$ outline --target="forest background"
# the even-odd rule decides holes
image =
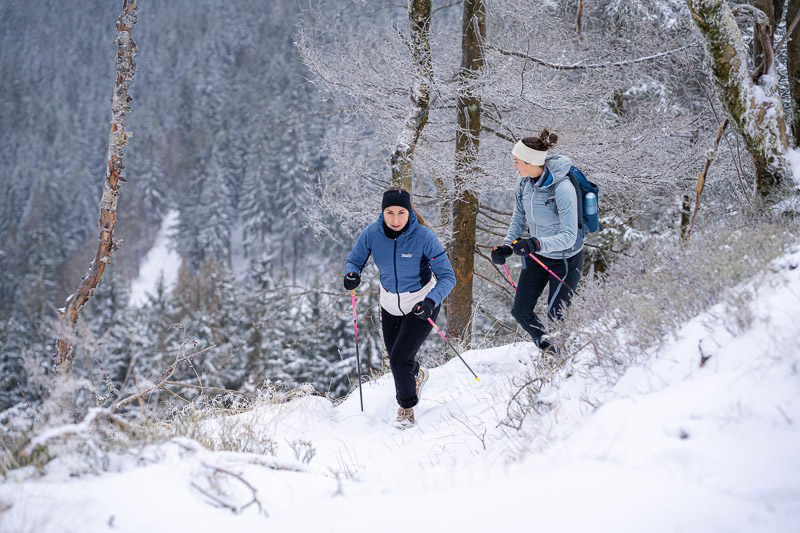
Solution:
[[[407,144],[408,125],[420,110],[418,95],[427,94],[423,125],[413,143],[413,188],[415,203],[452,254],[459,229],[456,211],[466,197],[474,197],[474,273],[469,330],[449,332],[467,346],[493,345],[523,338],[509,314],[513,293],[504,273],[488,262],[488,250],[503,238],[513,206],[514,173],[510,151],[515,140],[547,127],[561,135],[557,148],[600,185],[603,229],[587,241],[581,312],[592,318],[607,310],[608,300],[592,300],[591,286],[613,270],[619,287],[653,269],[672,269],[678,253],[690,253],[688,262],[718,276],[721,228],[750,226],[748,245],[770,243],[759,224],[754,169],[740,134],[721,127],[724,117],[686,1],[678,0],[610,0],[605,2],[494,0],[485,3],[482,70],[463,76],[462,2],[434,2],[423,63],[406,5],[388,0],[270,1],[177,0],[142,3],[134,33],[139,49],[127,129],[133,133],[126,154],[126,179],[119,202],[117,237],[124,240],[79,323],[73,373],[86,381],[83,403],[109,402],[141,375],[153,380],[188,345],[210,349],[176,374],[177,383],[198,377],[205,388],[252,392],[264,383],[309,383],[336,398],[351,389],[356,368],[350,295],[341,288],[342,263],[359,231],[378,216],[380,193],[397,178],[397,155]],[[37,400],[52,369],[57,311],[84,273],[97,242],[97,211],[105,169],[117,2],[85,0],[67,5],[51,0],[0,3],[0,198],[0,409]],[[359,291],[360,353],[367,373],[381,371],[382,357],[377,314],[378,277],[369,270]],[[152,281],[147,301],[131,300],[131,288],[149,251],[170,219],[169,242],[181,259],[179,271]],[[465,97],[480,99],[479,146],[467,163],[457,155],[457,142],[466,133],[457,116]],[[792,109],[784,49],[775,64],[787,109]],[[738,9],[745,44],[754,47],[753,10]],[[686,298],[704,302],[703,291],[717,291],[714,279],[703,279]],[[434,361],[447,357],[444,345],[428,341],[421,355]],[[196,389],[175,386],[176,396],[200,397]],[[780,38],[787,25],[778,15],[771,29]],[[174,398],[162,392],[151,399],[169,404]],[[705,181],[700,203],[697,176],[703,170]],[[646,263],[646,250],[661,263]]]

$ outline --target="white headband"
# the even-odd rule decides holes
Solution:
[[[543,151],[535,150],[527,146],[520,140],[515,145],[512,151],[512,154],[521,160],[529,164],[537,166],[544,166],[547,154],[547,150]]]

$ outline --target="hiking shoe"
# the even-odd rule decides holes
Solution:
[[[405,408],[399,407],[397,417],[395,424],[397,428],[402,430],[415,425],[415,419],[414,412],[413,408]]]
[[[416,395],[419,402],[421,391],[428,379],[429,375],[429,371],[420,366],[417,375],[415,376],[416,388]]]

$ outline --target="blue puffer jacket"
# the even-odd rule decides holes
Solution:
[[[432,229],[419,223],[414,212],[410,211],[409,227],[396,239],[388,238],[383,230],[383,214],[374,222],[362,231],[346,261],[345,273],[356,272],[360,274],[371,254],[380,273],[380,280],[384,292],[381,296],[382,305],[389,313],[403,315],[408,314],[415,303],[428,297],[438,306],[456,285],[455,273],[444,250]],[[431,284],[432,273],[436,276],[435,286],[427,293],[420,290]],[[384,305],[384,302],[391,302],[391,306]]]
[[[511,245],[512,241],[524,237],[526,222],[531,236],[537,238],[541,245],[541,249],[537,254],[548,258],[557,259],[571,257],[583,248],[583,230],[578,230],[577,192],[567,175],[572,165],[570,158],[559,155],[553,155],[546,158],[545,165],[553,180],[546,186],[534,187],[535,180],[526,177],[518,179],[515,189],[516,202],[510,225],[503,243]]]

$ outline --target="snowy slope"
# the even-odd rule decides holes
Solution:
[[[434,369],[417,408],[418,426],[402,432],[390,427],[396,410],[391,375],[364,385],[365,413],[360,413],[358,391],[337,407],[317,396],[305,396],[285,404],[265,404],[250,412],[211,423],[207,429],[221,433],[239,430],[273,442],[275,456],[208,451],[189,439],[177,439],[113,459],[109,473],[71,477],[69,461],[51,463],[48,474],[39,480],[11,479],[0,485],[0,504],[12,506],[0,519],[1,531],[245,531],[249,530],[357,532],[392,531],[573,531],[646,532],[800,531],[800,268],[800,252],[777,261],[774,272],[756,288],[757,299],[741,315],[749,325],[741,332],[732,327],[728,310],[715,307],[687,324],[669,344],[644,365],[631,368],[614,384],[595,366],[590,353],[581,354],[539,398],[551,406],[539,414],[529,413],[521,432],[502,425],[508,403],[536,351],[526,343],[461,354],[482,379],[476,382],[458,359]],[[258,500],[237,513],[217,506],[223,502],[239,510],[253,500],[253,488]],[[297,458],[313,447],[314,455],[307,464]],[[710,359],[700,367],[701,352]]]
[[[140,268],[138,277],[132,281],[129,302],[131,306],[140,307],[146,303],[148,297],[155,295],[158,282],[162,280],[166,289],[170,292],[176,283],[181,262],[181,256],[173,249],[172,238],[178,223],[179,214],[178,210],[170,210],[165,216],[153,246],[147,254]]]

